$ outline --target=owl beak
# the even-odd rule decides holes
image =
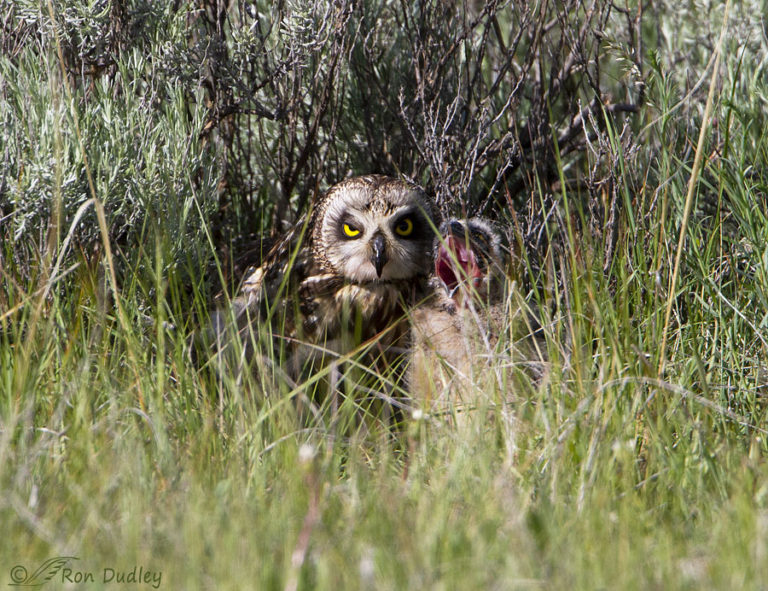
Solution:
[[[376,234],[372,239],[370,244],[372,251],[371,262],[376,270],[378,278],[381,278],[383,268],[388,261],[386,249],[386,242],[384,236],[381,234]]]

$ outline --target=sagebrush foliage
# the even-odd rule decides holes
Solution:
[[[112,237],[129,252],[146,240],[146,225],[161,224],[178,251],[201,240],[201,228],[211,225],[215,243],[241,245],[266,232],[278,233],[307,209],[313,194],[349,175],[374,172],[403,175],[425,185],[445,210],[502,217],[512,204],[523,210],[531,191],[548,191],[558,179],[555,151],[559,152],[571,181],[582,184],[586,142],[599,136],[615,113],[635,113],[643,100],[643,65],[633,46],[633,29],[609,2],[569,2],[554,6],[519,2],[401,4],[390,0],[329,2],[218,2],[70,1],[46,3],[26,1],[7,4],[0,43],[5,50],[0,65],[4,147],[0,192],[5,237],[39,237],[57,207],[62,207],[61,228],[66,231],[78,206],[94,196],[106,203]],[[94,241],[98,235],[92,216],[77,225],[82,242]],[[87,184],[86,164],[93,170],[95,196]]]

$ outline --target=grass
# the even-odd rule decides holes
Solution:
[[[691,215],[684,208],[693,162],[692,146],[704,114],[704,102],[680,89],[684,82],[660,54],[649,82],[642,155],[643,169],[641,190],[628,180],[635,170],[617,176],[624,199],[614,257],[606,261],[604,242],[589,233],[577,192],[562,182],[562,196],[572,208],[566,250],[537,253],[550,273],[527,301],[540,303],[551,370],[541,386],[504,406],[483,403],[457,426],[430,416],[410,416],[401,430],[351,434],[321,421],[299,422],[284,383],[264,401],[253,395],[259,385],[200,369],[189,360],[188,345],[212,307],[206,191],[214,191],[216,168],[196,139],[202,112],[181,117],[181,98],[149,122],[141,105],[111,101],[108,87],[91,89],[98,98],[78,112],[57,88],[58,62],[35,63],[35,54],[23,55],[2,96],[8,113],[30,103],[25,120],[13,119],[14,162],[23,162],[20,194],[41,174],[52,188],[46,212],[13,204],[25,216],[52,219],[57,230],[41,241],[47,248],[7,237],[0,249],[0,584],[10,584],[12,567],[22,564],[30,573],[51,556],[73,556],[70,573],[94,573],[94,581],[80,585],[56,575],[44,588],[115,588],[102,580],[105,568],[129,573],[136,565],[160,575],[159,589],[431,588],[435,589],[764,589],[768,580],[768,469],[765,326],[768,321],[768,237],[765,205],[768,174],[764,65],[726,41],[704,158]],[[111,262],[96,223],[92,223],[98,255],[70,249],[56,275],[51,272],[71,228],[73,210],[54,215],[69,191],[121,204],[134,197],[151,207],[143,217],[118,216],[137,236],[133,253],[115,248]],[[94,175],[94,196],[81,176],[69,178],[66,172],[84,165],[71,114],[77,115]],[[666,292],[683,217],[689,220],[674,299]],[[134,137],[147,160],[138,163],[126,143],[87,141],[107,137]],[[665,334],[668,338],[664,374],[657,373]],[[115,264],[119,292],[112,288],[106,263]],[[504,398],[506,393],[482,391],[480,400]],[[616,132],[612,152],[623,156]],[[176,221],[162,227],[163,210]]]

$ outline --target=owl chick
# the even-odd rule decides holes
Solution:
[[[276,245],[263,262],[243,283],[241,295],[234,300],[231,311],[214,316],[213,328],[221,344],[231,340],[222,336],[231,324],[226,318],[234,318],[240,341],[246,350],[269,347],[282,353],[273,355],[283,361],[283,369],[293,380],[317,370],[340,357],[361,349],[366,349],[366,363],[375,371],[387,371],[396,362],[398,354],[407,350],[409,330],[405,311],[427,295],[434,229],[439,222],[439,213],[434,203],[420,188],[406,181],[379,175],[368,175],[345,180],[332,187],[316,201],[310,216]]]
[[[431,412],[449,412],[470,408],[477,405],[477,392],[507,391],[518,386],[519,378],[514,370],[527,366],[536,370],[529,372],[535,379],[540,367],[531,361],[540,357],[541,348],[533,335],[539,327],[517,301],[514,293],[508,293],[507,262],[498,234],[487,221],[477,218],[466,220],[448,220],[440,229],[439,243],[434,249],[434,274],[430,282],[434,290],[430,299],[412,311],[412,354],[409,372],[409,390],[415,403]]]

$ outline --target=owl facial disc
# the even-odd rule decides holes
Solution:
[[[407,280],[425,280],[432,257],[434,235],[430,228],[439,222],[439,213],[434,203],[421,189],[405,181],[378,175],[350,178],[330,188],[319,200],[313,217],[312,246],[314,262],[323,272],[335,274],[345,281],[363,284]]]

